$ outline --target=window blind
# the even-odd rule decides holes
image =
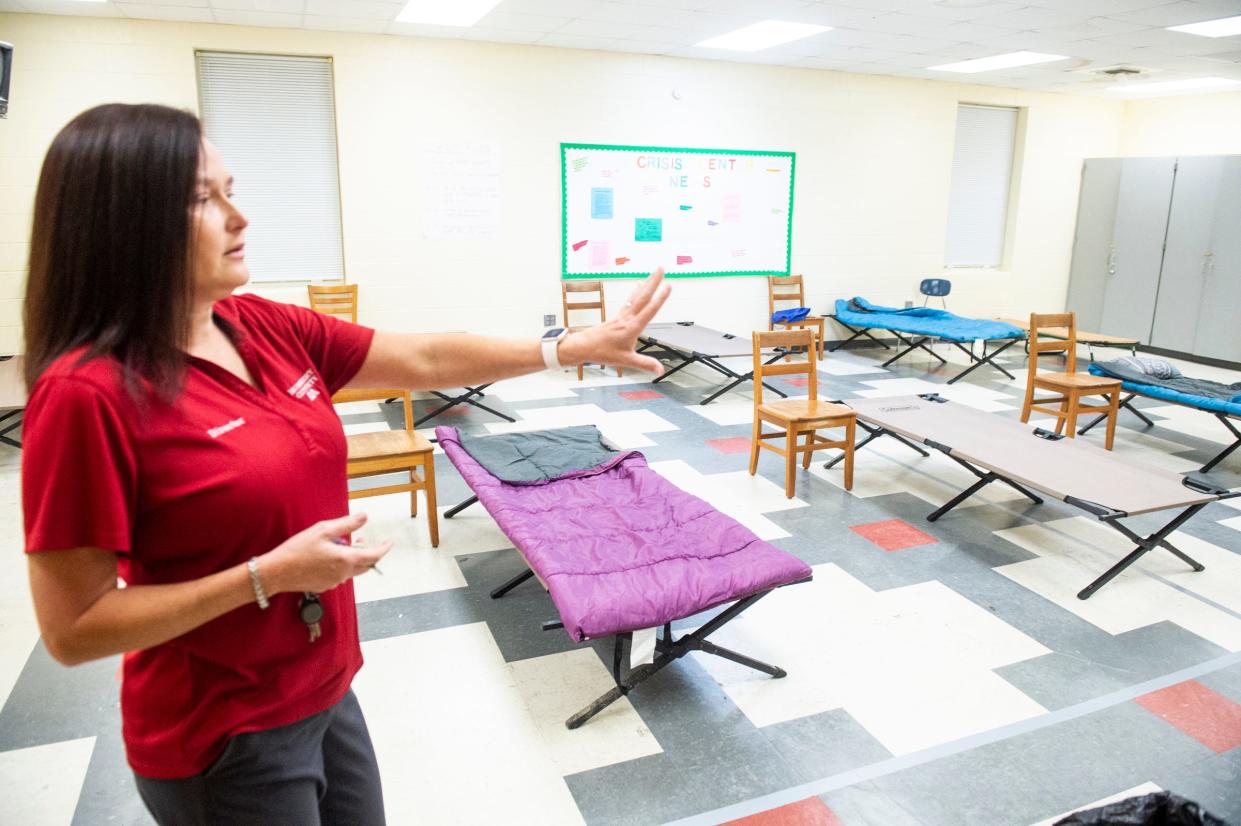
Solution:
[[[1003,258],[1018,112],[1015,108],[982,106],[962,104],[958,109],[944,264],[950,267],[999,267]]]
[[[215,144],[235,180],[234,201],[251,222],[246,231],[246,258],[254,281],[303,281],[344,278],[332,65],[329,58],[198,52],[197,63],[201,111],[206,137]]]

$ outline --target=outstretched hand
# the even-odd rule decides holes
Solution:
[[[629,300],[617,315],[604,323],[569,335],[559,345],[559,357],[562,364],[598,363],[613,366],[634,368],[658,374],[664,369],[657,359],[634,352],[638,337],[663,305],[670,292],[671,286],[664,282],[664,273],[661,267],[653,272],[631,295]]]

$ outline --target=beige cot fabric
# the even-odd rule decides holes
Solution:
[[[1132,515],[1213,501],[1219,497],[1194,491],[1184,486],[1180,475],[1114,455],[1081,439],[1048,440],[1034,435],[1035,427],[952,402],[929,401],[918,396],[849,400],[861,420],[877,425],[918,442],[933,441],[950,449],[950,455],[985,470],[990,470],[1057,499],[1075,498]]]

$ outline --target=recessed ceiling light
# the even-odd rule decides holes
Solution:
[[[698,47],[750,52],[761,50],[828,31],[832,28],[818,25],[771,20],[767,20],[694,44]]]
[[[418,23],[422,24],[467,27],[473,25],[497,6],[502,0],[410,0],[397,16],[394,22]]]
[[[1109,86],[1106,88],[1111,91],[1141,93],[1156,93],[1216,90],[1241,88],[1241,80],[1216,77],[1205,77],[1148,83],[1128,83]]]
[[[1167,27],[1168,30],[1187,33],[1214,38],[1241,34],[1241,15],[1183,25]]]
[[[928,70],[964,73],[974,73],[1037,64],[1069,59],[1065,56],[1025,51],[1004,54],[929,67]]]

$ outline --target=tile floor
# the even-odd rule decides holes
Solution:
[[[943,456],[923,457],[884,439],[858,453],[854,491],[843,492],[839,468],[824,471],[821,458],[798,477],[796,498],[785,499],[780,460],[764,453],[757,478],[746,473],[751,397],[738,389],[705,408],[696,404],[714,384],[713,374],[691,368],[662,383],[589,369],[581,383],[571,371],[497,383],[487,399],[519,420],[511,425],[475,409],[460,408],[436,422],[483,433],[594,423],[617,445],[643,450],[655,470],[814,567],[814,581],[775,592],[718,633],[718,640],[788,669],[777,681],[711,656],[684,658],[575,732],[562,719],[611,686],[604,648],[574,645],[564,633],[539,628],[556,613],[545,593],[531,582],[494,601],[487,592],[523,569],[510,543],[480,507],[441,522],[441,548],[430,549],[424,519],[409,520],[403,496],[362,500],[371,535],[396,541],[381,577],[369,573],[356,583],[366,666],[354,683],[376,742],[392,824],[817,824],[821,826],[1051,823],[1066,811],[1165,788],[1241,825],[1241,500],[1211,505],[1176,533],[1178,544],[1208,566],[1196,574],[1167,554],[1152,553],[1086,603],[1075,590],[1128,550],[1120,536],[1058,502],[1035,506],[1009,489],[993,486],[934,524],[925,515],[973,480]],[[125,765],[119,730],[117,658],[64,670],[41,647],[29,602],[21,553],[0,557],[0,824],[149,824]],[[872,350],[832,353],[822,365],[821,396],[845,399],[933,391],[1000,416],[1017,417],[1023,384],[982,369],[955,386],[927,357],[912,357],[885,371]],[[1139,405],[1157,424],[1148,430],[1122,412],[1115,450],[1175,472],[1192,472],[1227,440],[1223,428],[1205,414],[1148,401]],[[0,525],[12,550],[21,547],[17,452],[0,447]],[[363,403],[341,410],[350,433],[399,425],[399,410]],[[436,462],[443,510],[469,495],[450,462]],[[1241,453],[1209,476],[1218,485],[1241,487]],[[1236,374],[1187,364],[1189,374],[1235,381]],[[1005,365],[1022,370],[1024,357],[1014,352]]]

